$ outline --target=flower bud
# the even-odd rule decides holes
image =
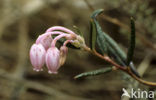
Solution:
[[[52,47],[48,49],[46,55],[46,59],[45,59],[48,70],[48,73],[53,74],[51,73],[56,74],[57,74],[57,70],[58,70],[60,66],[59,62],[60,56],[60,52],[56,47]]]
[[[43,69],[42,68],[45,62],[45,53],[46,53],[45,49],[42,44],[33,44],[30,50],[30,58],[31,64],[32,64],[34,68],[32,69],[34,70],[38,72],[38,71],[42,71]]]
[[[67,56],[68,50],[69,49],[65,46],[61,46],[60,51],[60,66],[62,66],[65,62]]]

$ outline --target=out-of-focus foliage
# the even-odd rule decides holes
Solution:
[[[156,4],[151,4],[155,2],[152,0],[148,1],[150,0],[143,0],[145,1],[137,0],[110,0],[108,1],[106,0],[105,3],[111,6],[113,5],[114,9],[116,8],[121,11],[124,12],[125,15],[129,15],[135,17],[135,19],[136,19],[138,23],[137,23],[138,25],[137,26],[142,33],[143,34],[147,33],[155,37],[156,39],[156,24],[155,17],[156,19],[155,10],[156,8],[154,7],[155,5]],[[125,30],[123,29],[122,29],[123,31]],[[120,6],[123,5],[125,6]]]

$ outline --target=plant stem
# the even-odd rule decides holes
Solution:
[[[91,50],[89,47],[85,46],[84,49],[85,51],[89,52],[102,59],[110,63],[116,67],[116,69],[119,69],[125,72],[135,79],[136,80],[145,85],[152,86],[156,87],[156,82],[152,82],[146,81],[138,77],[134,74],[132,72],[129,67],[125,66],[122,66],[113,61],[111,58],[106,55],[102,55],[97,52],[96,51],[95,49]]]
[[[156,82],[152,82],[144,80],[140,78],[133,74],[129,68],[128,67],[127,72],[128,74],[135,79],[141,83],[145,85],[152,86],[156,87]]]

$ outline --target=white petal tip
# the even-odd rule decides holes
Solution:
[[[32,69],[37,72],[42,71],[44,70],[42,69],[34,69],[36,68]]]
[[[52,74],[52,72],[50,71],[47,72],[50,74]]]
[[[49,74],[57,74],[59,72],[56,72],[48,71]]]

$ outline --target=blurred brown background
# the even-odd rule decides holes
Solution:
[[[148,90],[152,90],[156,89],[152,87],[149,87],[139,84],[134,80],[119,71],[111,72],[107,74],[75,80],[72,78],[76,75],[86,71],[89,71],[105,67],[111,66],[111,65],[96,57],[83,51],[76,50],[70,49],[68,55],[66,63],[59,69],[59,73],[56,75],[48,75],[46,65],[43,72],[34,72],[30,63],[29,58],[29,50],[30,46],[34,43],[36,38],[41,34],[45,32],[46,29],[52,26],[59,25],[64,26],[73,30],[73,25],[78,26],[85,36],[86,42],[88,45],[89,37],[89,22],[90,16],[94,9],[105,9],[104,13],[99,17],[99,19],[104,31],[106,32],[116,40],[126,52],[129,44],[129,29],[130,21],[129,23],[130,16],[134,16],[136,20],[137,41],[134,58],[134,62],[144,79],[152,81],[156,81],[156,32],[156,0],[85,0],[0,0],[0,100],[120,100],[122,92],[122,88],[130,88],[130,87],[138,89],[139,88]],[[126,98],[122,98],[124,100],[129,100]]]

